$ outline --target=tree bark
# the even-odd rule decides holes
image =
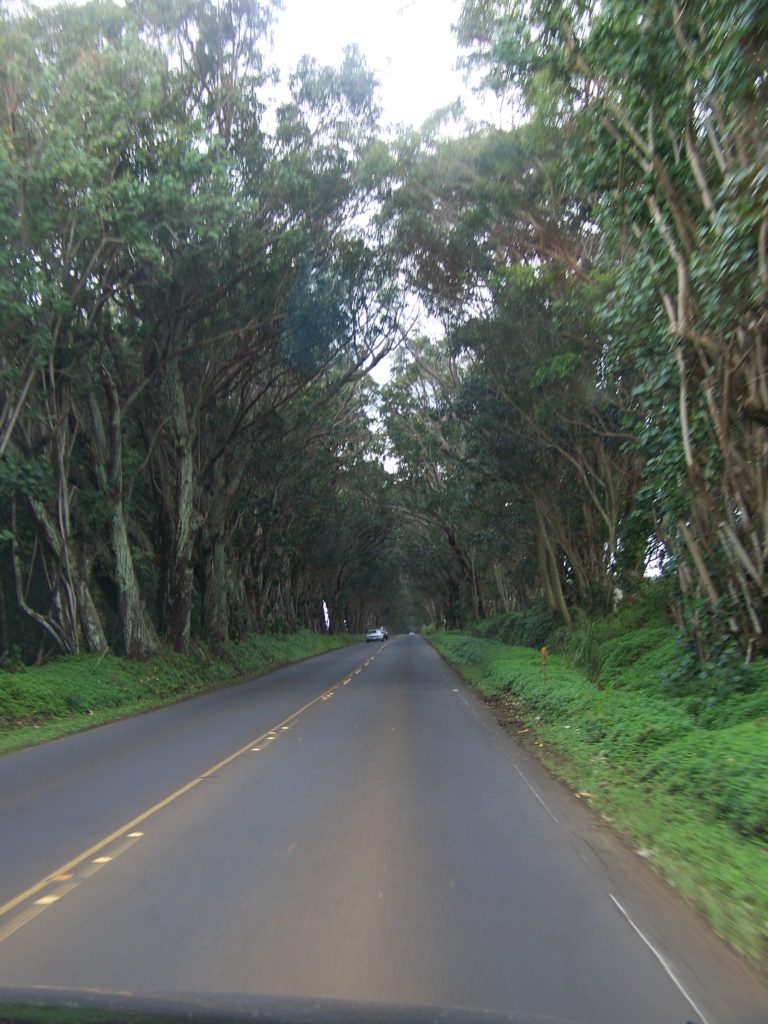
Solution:
[[[131,551],[123,501],[121,410],[117,389],[108,371],[102,365],[100,375],[107,403],[107,424],[95,396],[91,393],[89,405],[92,431],[91,460],[100,489],[110,503],[109,535],[113,558],[113,576],[117,591],[118,605],[124,652],[128,658],[144,660],[154,655],[158,645],[157,634],[145,611]]]
[[[193,453],[194,437],[190,428],[186,396],[178,360],[173,359],[159,374],[154,394],[158,405],[157,415],[163,425],[162,430],[163,442],[158,444],[154,460],[164,523],[163,536],[168,549],[163,552],[164,571],[161,583],[162,592],[160,596],[161,617],[169,643],[178,653],[187,653],[189,649],[194,585],[192,559],[195,536],[199,518],[194,508],[195,474]]]
[[[131,551],[122,501],[113,504],[110,522],[110,532],[114,563],[114,576],[118,592],[118,604],[125,654],[129,659],[146,660],[154,654],[158,645],[157,635],[145,612]]]
[[[561,617],[568,630],[572,630],[572,617],[564,596],[557,559],[546,526],[543,513],[537,502],[534,502],[537,524],[539,565],[545,592],[550,609]]]
[[[87,649],[93,653],[102,653],[108,649],[108,644],[99,613],[94,602],[86,576],[79,574],[77,585],[79,620]]]
[[[214,655],[220,656],[228,639],[227,559],[224,539],[216,535],[209,538],[204,548],[202,556],[202,571],[204,586],[202,598],[203,614],[203,637]]]

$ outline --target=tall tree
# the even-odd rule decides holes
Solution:
[[[129,656],[146,657],[164,636],[180,651],[189,648],[196,600],[202,632],[217,650],[236,628],[237,600],[230,578],[241,566],[234,538],[269,484],[255,476],[280,447],[280,424],[290,423],[290,403],[334,401],[382,357],[401,328],[394,270],[359,217],[375,187],[368,154],[376,135],[375,81],[353,50],[337,70],[303,61],[291,81],[291,96],[264,125],[266,71],[264,54],[273,5],[249,0],[224,6],[198,0],[178,5],[134,3],[123,9],[100,3],[2,19],[0,44],[8,58],[3,73],[1,229],[5,239],[0,295],[4,324],[0,426],[4,527],[18,606],[65,651],[117,641]],[[331,374],[333,387],[316,387]]]
[[[533,116],[561,131],[567,140],[567,177],[580,195],[591,195],[592,217],[601,230],[601,264],[615,281],[614,292],[606,308],[606,326],[616,346],[634,361],[649,430],[641,436],[650,446],[649,483],[666,538],[680,561],[680,578],[702,657],[731,637],[749,657],[766,646],[768,518],[766,495],[766,294],[768,283],[766,179],[766,24],[760,3],[717,0],[695,3],[660,0],[641,9],[627,0],[600,3],[528,3],[469,0],[464,7],[459,36],[488,68],[493,86],[517,91]]]

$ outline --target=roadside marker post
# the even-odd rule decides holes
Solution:
[[[547,646],[541,646],[540,651],[543,678],[543,682],[546,684],[548,680],[548,657],[549,651]]]

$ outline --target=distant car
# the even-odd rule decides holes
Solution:
[[[375,628],[368,631],[366,635],[366,642],[377,641],[384,641],[385,637],[384,632],[379,628]]]

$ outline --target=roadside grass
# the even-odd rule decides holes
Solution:
[[[361,637],[329,636],[305,630],[293,634],[277,635],[253,634],[241,643],[228,645],[223,658],[214,658],[200,645],[196,645],[194,654],[181,655],[169,650],[146,662],[131,661],[111,654],[97,655],[88,654],[63,656],[44,665],[0,672],[0,754],[15,750],[217,689],[233,685],[285,665],[356,642]]]
[[[635,625],[622,637],[612,629],[592,629],[593,650],[589,670],[574,667],[574,654],[550,653],[545,683],[539,651],[455,632],[430,632],[429,639],[445,658],[492,702],[513,733],[532,746],[545,763],[640,850],[689,902],[705,914],[719,933],[764,969],[768,959],[768,673],[765,662],[750,666],[740,689],[713,694],[675,695],[669,682],[679,676],[680,652],[673,629],[653,620]]]

